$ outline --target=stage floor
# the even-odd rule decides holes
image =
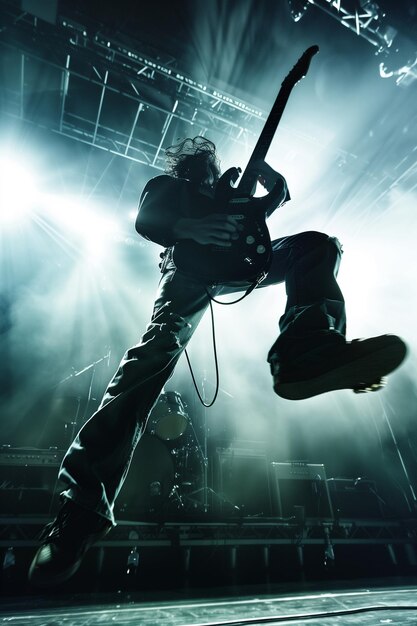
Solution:
[[[315,588],[302,588],[294,584],[273,589],[265,586],[248,589],[194,590],[189,593],[185,590],[158,597],[158,592],[142,593],[75,595],[44,595],[15,598],[2,602],[0,622],[4,624],[39,626],[108,626],[115,623],[119,626],[203,626],[275,624],[310,624],[314,626],[349,626],[358,624],[369,626],[378,624],[417,625],[417,579],[400,579],[394,580],[361,581],[359,586],[323,583]]]

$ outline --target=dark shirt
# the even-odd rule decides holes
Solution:
[[[135,227],[138,233],[147,239],[165,247],[173,246],[176,242],[172,229],[179,218],[198,218],[216,212],[213,199],[200,192],[198,188],[186,179],[180,179],[165,175],[161,175],[150,180],[146,185],[141,195],[138,214],[136,220]]]
[[[200,218],[212,213],[220,212],[212,198],[201,192],[200,188],[186,179],[176,178],[166,175],[160,175],[150,180],[145,186],[140,198],[138,214],[136,220],[135,227],[138,233],[145,238],[165,247],[170,247],[177,243],[172,229],[179,218]],[[271,200],[271,207],[267,213],[267,217],[279,206],[291,198],[285,183],[284,189],[277,185],[278,195],[273,192],[270,194]]]

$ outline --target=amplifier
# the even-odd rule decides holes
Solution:
[[[327,482],[334,511],[337,516],[343,518],[360,519],[383,519],[384,515],[382,501],[377,493],[376,482],[364,479],[330,478]]]
[[[269,468],[268,456],[260,450],[249,448],[217,448],[214,460],[214,488],[217,495],[213,504],[217,502],[221,512],[225,514],[233,512],[233,507],[238,507],[243,516],[271,516],[272,511],[271,502]]]
[[[299,479],[310,480],[326,480],[326,476],[325,469],[323,464],[310,464],[303,462],[295,461],[297,462],[289,462],[283,463],[277,462],[273,462],[272,465],[276,477],[281,480],[288,479],[301,480]]]
[[[65,452],[54,448],[45,449],[29,448],[14,448],[3,445],[0,449],[0,514],[4,515],[25,514],[48,514],[54,508],[60,486],[57,479],[59,467]]]
[[[302,517],[323,518],[333,518],[333,513],[324,464],[310,464],[302,462],[291,462],[285,463],[273,462],[271,466],[272,474],[272,498],[274,515],[285,518],[299,516],[299,510],[303,511]]]
[[[7,444],[0,447],[0,466],[40,466],[59,467],[66,451],[55,448],[44,449],[30,448],[13,448]]]

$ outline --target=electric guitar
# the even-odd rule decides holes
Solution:
[[[241,171],[237,168],[230,168],[222,175],[217,184],[214,198],[217,213],[225,213],[234,217],[242,227],[238,239],[232,240],[230,248],[211,244],[205,245],[186,239],[177,242],[174,247],[173,258],[176,267],[185,274],[208,283],[229,282],[239,281],[253,283],[261,281],[268,271],[272,258],[272,249],[270,236],[266,223],[267,212],[274,200],[283,197],[283,182],[279,180],[268,194],[262,197],[253,197],[258,175],[252,166],[257,162],[264,160],[273,138],[292,90],[297,83],[307,74],[312,58],[320,49],[315,45],[306,50],[281,84],[280,90],[247,165],[238,184],[234,186],[238,179]]]

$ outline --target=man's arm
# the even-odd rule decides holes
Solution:
[[[239,226],[237,221],[233,217],[223,214],[211,214],[205,217],[196,219],[190,218],[182,218],[176,222],[173,228],[174,234],[178,240],[183,239],[191,239],[202,245],[214,244],[226,247],[231,246],[231,239],[237,239]]]
[[[210,214],[201,218],[191,218],[182,216],[181,204],[188,201],[184,186],[187,182],[167,176],[160,176],[151,180],[145,187],[140,200],[139,209],[135,224],[137,232],[144,237],[165,247],[171,246],[181,239],[191,239],[203,245],[211,244],[227,246],[231,246],[231,240],[237,238],[239,225],[235,219],[225,214]]]
[[[169,176],[163,175],[150,180],[146,185],[142,193],[139,204],[139,208],[135,224],[135,228],[138,233],[145,238],[165,247],[168,247],[174,244],[176,240],[172,230],[175,223],[181,216],[181,183],[183,182]]]
[[[269,207],[267,211],[267,218],[279,207],[291,199],[286,180],[282,175],[274,170],[264,161],[260,161],[254,164],[254,169],[258,175],[258,180],[260,183],[268,192]]]

